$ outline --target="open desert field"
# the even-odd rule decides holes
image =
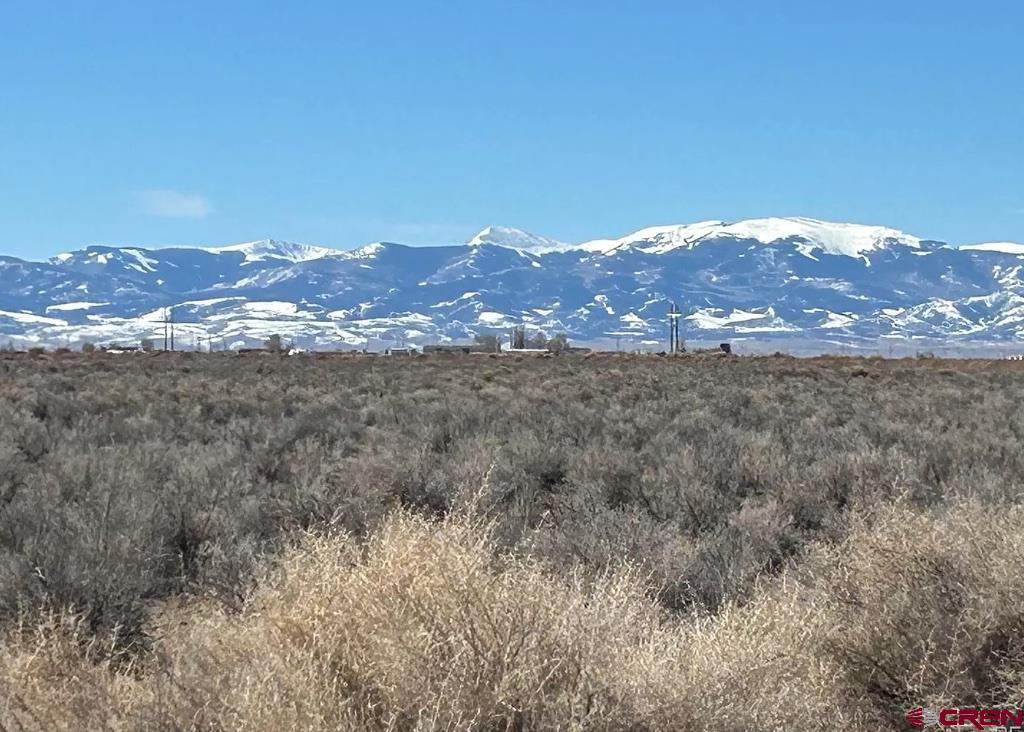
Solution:
[[[912,706],[1019,704],[1024,691],[1024,618],[1017,591],[1023,573],[1024,363],[992,361],[594,356],[483,356],[387,357],[194,354],[96,354],[0,355],[0,730],[166,730],[897,729]]]

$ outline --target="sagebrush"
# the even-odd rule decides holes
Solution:
[[[1012,588],[1023,567],[1019,535],[1024,373],[1014,362],[596,356],[403,358],[165,354],[110,355],[94,352],[84,356],[0,355],[0,609],[7,626],[0,685],[0,726],[12,729],[745,729],[792,729],[896,727],[904,709],[917,704],[1020,703],[1024,663]]]

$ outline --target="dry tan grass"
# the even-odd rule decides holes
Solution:
[[[257,589],[238,614],[198,601],[164,609],[157,617],[155,650],[133,664],[114,654],[70,618],[50,616],[37,627],[19,629],[0,650],[0,730],[146,729],[323,730],[703,729],[870,730],[898,728],[900,713],[914,704],[1016,703],[1024,687],[1024,675],[1015,584],[1024,571],[1023,512],[960,503],[939,516],[891,506],[861,516],[842,546],[816,548],[794,569],[762,584],[752,601],[702,618],[670,616],[653,600],[642,571],[626,565],[597,576],[554,572],[538,560],[499,553],[491,524],[463,513],[438,522],[399,512],[362,545],[344,536],[309,535],[281,560],[275,574]]]

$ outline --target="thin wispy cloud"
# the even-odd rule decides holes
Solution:
[[[136,194],[137,200],[143,212],[149,215],[168,218],[178,218],[201,219],[206,218],[212,211],[212,207],[202,194],[184,192],[167,189],[143,191]]]

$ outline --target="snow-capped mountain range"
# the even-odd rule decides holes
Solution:
[[[147,337],[162,341],[164,312],[172,312],[179,348],[214,342],[231,346],[256,345],[275,332],[303,346],[321,348],[381,347],[398,342],[417,344],[465,340],[480,332],[499,332],[519,324],[587,343],[613,337],[656,349],[665,338],[668,306],[674,300],[683,312],[683,335],[697,340],[785,338],[824,342],[874,342],[889,338],[934,339],[950,342],[1004,343],[1024,337],[1024,244],[1004,242],[955,247],[882,226],[833,223],[804,218],[766,218],[732,222],[712,221],[646,228],[623,237],[568,244],[507,227],[489,226],[466,243],[422,248],[382,242],[349,251],[270,240],[210,248],[88,247],[38,262],[0,256],[0,343],[64,345],[84,342],[134,344]]]

